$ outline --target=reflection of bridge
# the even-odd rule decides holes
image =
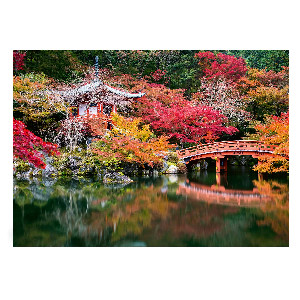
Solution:
[[[196,200],[203,201],[210,203],[239,206],[258,206],[262,204],[273,200],[271,197],[267,195],[261,194],[257,188],[253,188],[253,190],[245,190],[227,189],[223,186],[214,185],[210,186],[205,185],[196,183],[189,183],[187,179],[187,182],[183,184],[179,185],[176,194],[181,195],[185,195]]]
[[[238,140],[234,141],[230,141],[218,142],[208,144],[198,145],[194,147],[188,148],[182,150],[178,150],[177,154],[179,158],[184,160],[187,165],[191,161],[206,158],[216,158],[216,171],[219,172],[222,170],[227,171],[227,156],[238,155],[249,155],[255,158],[257,158],[263,155],[268,155],[273,156],[275,146],[266,145],[263,143],[258,141],[242,140]]]

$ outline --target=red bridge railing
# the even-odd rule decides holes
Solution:
[[[237,140],[235,141],[229,141],[217,142],[206,144],[200,144],[196,146],[177,151],[178,157],[183,159],[192,157],[197,156],[205,155],[207,157],[212,156],[217,153],[225,155],[247,155],[248,151],[250,156],[252,152],[259,153],[268,153],[272,154],[275,149],[275,146],[266,145],[262,142],[249,140]]]

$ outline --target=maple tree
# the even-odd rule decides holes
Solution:
[[[164,152],[173,147],[172,145],[168,143],[168,138],[165,136],[156,137],[150,129],[148,125],[141,125],[141,119],[137,118],[133,118],[131,119],[123,117],[117,114],[113,114],[112,120],[113,122],[113,129],[100,139],[96,140],[91,146],[92,151],[96,154],[103,160],[108,160],[116,157],[118,160],[133,163],[137,163],[141,165],[146,164],[153,167],[153,165],[159,163],[161,160],[161,156]]]
[[[23,122],[13,119],[13,154],[14,158],[19,158],[32,164],[36,167],[41,168],[45,168],[46,164],[43,162],[44,154],[43,156],[42,151],[51,156],[55,155],[59,155],[59,151],[57,150],[58,146],[49,142],[45,142],[39,137],[35,135],[30,131],[28,130]]]
[[[55,86],[55,82],[42,74],[36,74],[31,73],[18,76],[13,76],[13,110],[14,118],[21,120],[25,123],[28,129],[37,135],[43,137],[52,138],[60,120],[66,115],[67,109],[67,104],[53,92]]]
[[[236,81],[245,75],[247,71],[246,61],[242,58],[237,58],[234,56],[221,53],[215,54],[209,51],[199,52],[194,55],[199,60],[198,64],[203,71],[203,75],[209,79],[223,77],[231,81]]]
[[[283,66],[281,71],[277,72],[276,72],[272,70],[268,71],[265,69],[260,70],[256,69],[249,69],[248,72],[247,76],[250,80],[255,81],[260,85],[272,87],[282,88],[286,87],[289,83],[289,68],[284,66]]]
[[[280,72],[253,69],[249,69],[247,77],[240,78],[237,84],[239,90],[242,95],[246,105],[256,121],[257,120],[263,121],[267,115],[273,115],[280,116],[281,113],[287,111],[289,103],[289,68],[284,66]]]
[[[170,103],[169,105],[163,105],[161,102],[157,101],[148,102],[147,110],[145,110],[144,119],[149,122],[154,129],[161,134],[165,134],[172,138],[174,138],[181,143],[198,143],[202,141],[208,142],[216,139],[223,134],[232,134],[238,130],[231,126],[226,127],[227,119],[224,115],[208,106],[194,106],[190,101],[184,100],[183,101]]]
[[[18,51],[13,51],[13,67],[14,71],[16,71],[23,70],[24,64],[24,59],[26,55],[26,53],[21,53]]]
[[[274,70],[268,71],[265,69],[260,70],[258,69],[249,69],[246,76],[241,77],[237,82],[238,87],[240,92],[245,94],[258,88],[259,87],[271,87],[281,89],[287,87],[289,84],[289,68],[283,66],[281,71],[277,72],[273,71]]]
[[[142,105],[144,99],[152,100],[156,100],[161,102],[165,104],[168,104],[172,102],[179,101],[184,99],[184,89],[171,89],[167,87],[163,84],[149,82],[146,78],[142,78],[138,79],[132,76],[127,74],[122,74],[124,75],[115,76],[110,79],[116,84],[124,86],[128,90],[132,92],[137,92],[142,91],[146,94],[144,97],[140,98],[136,105],[137,108],[142,109],[141,105]]]
[[[280,117],[274,116],[269,116],[267,119],[266,124],[258,124],[255,128],[257,131],[256,138],[263,142],[267,145],[274,145],[276,146],[273,157],[267,156],[263,156],[259,158],[259,162],[257,166],[253,169],[262,173],[289,172],[289,112],[286,113],[282,113]]]

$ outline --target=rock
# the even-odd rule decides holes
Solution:
[[[20,180],[24,179],[22,180],[30,180],[31,174],[32,174],[32,170],[30,169],[29,171],[25,172],[17,172],[16,174],[16,178],[20,179]]]
[[[168,170],[169,166],[166,161],[163,161],[163,170],[162,168],[161,172],[164,173]]]
[[[177,174],[178,172],[178,167],[173,165],[169,166],[169,168],[164,172],[167,174]]]
[[[32,176],[35,177],[41,175],[42,171],[40,169],[36,168],[35,168],[32,173]]]
[[[51,174],[56,174],[57,172],[56,168],[54,168],[51,164],[47,164],[45,168],[45,169],[42,170],[42,176],[45,177],[49,177],[53,175]]]
[[[68,161],[68,167],[73,171],[79,168],[80,166],[81,158],[77,156],[69,156]]]
[[[103,182],[107,184],[122,183],[129,183],[134,181],[129,178],[129,177],[124,175],[124,174],[116,172],[112,172],[114,173],[108,173],[104,176],[103,181]]]

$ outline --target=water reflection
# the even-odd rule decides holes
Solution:
[[[248,182],[240,184],[241,189],[232,188],[232,177],[212,179],[215,173],[205,174],[192,174],[187,177],[174,175],[151,178],[136,178],[134,182],[124,186],[107,186],[92,180],[66,180],[35,182],[31,181],[14,181],[14,246],[20,246],[288,246],[288,187],[287,182],[254,179],[247,173]]]
[[[260,206],[265,203],[273,200],[270,194],[262,193],[259,189],[255,188],[249,190],[228,189],[224,186],[216,185],[209,186],[197,183],[190,183],[188,179],[185,183],[179,185],[177,192],[180,195],[186,195],[196,200],[200,201],[204,201],[209,203],[213,203],[226,205],[241,206]]]

